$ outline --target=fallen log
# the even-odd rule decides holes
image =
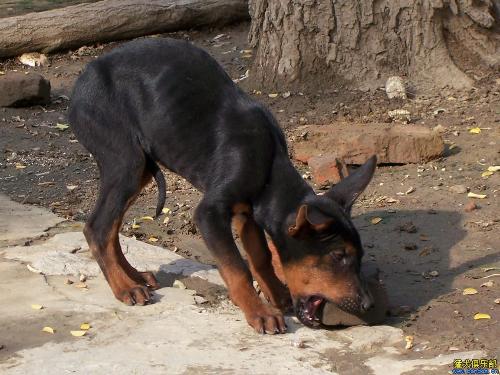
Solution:
[[[0,57],[16,56],[25,52],[41,51],[45,53],[57,50],[74,48],[93,43],[127,39],[159,33],[206,26],[220,26],[249,18],[248,5],[247,0],[157,0],[149,1],[127,0],[105,0],[94,3],[88,3],[47,11],[0,19]]]

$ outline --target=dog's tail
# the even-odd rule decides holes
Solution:
[[[152,159],[148,157],[146,166],[148,171],[152,174],[154,178],[158,188],[158,198],[155,217],[159,217],[161,214],[165,204],[166,198],[166,183],[164,175],[159,167]]]

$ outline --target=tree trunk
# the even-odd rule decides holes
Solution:
[[[218,26],[248,18],[248,5],[247,0],[155,0],[151,1],[113,0],[105,0],[100,2],[70,6],[64,8],[14,17],[0,19],[0,57],[14,56],[26,52],[42,51],[49,52],[60,49],[79,47],[85,44],[132,38],[145,35],[204,26]]]
[[[252,23],[249,39],[252,46],[257,48],[255,61],[251,73],[257,87],[271,89],[282,89],[297,88],[304,90],[344,83],[356,88],[371,88],[380,87],[390,75],[406,76],[415,86],[464,88],[472,85],[473,79],[466,74],[468,68],[482,67],[489,72],[498,72],[500,65],[500,0],[250,0],[250,12]]]

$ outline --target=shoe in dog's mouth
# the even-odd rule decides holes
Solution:
[[[324,305],[327,301],[326,299],[320,296],[316,295],[305,297],[299,299],[296,305],[296,314],[298,319],[305,325],[312,328],[318,328],[321,324],[321,317]]]

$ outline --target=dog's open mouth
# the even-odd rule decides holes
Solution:
[[[323,297],[315,295],[302,298],[300,298],[297,303],[296,308],[296,314],[298,319],[305,325],[312,328],[319,327],[321,324],[321,317],[322,311],[326,301]]]

